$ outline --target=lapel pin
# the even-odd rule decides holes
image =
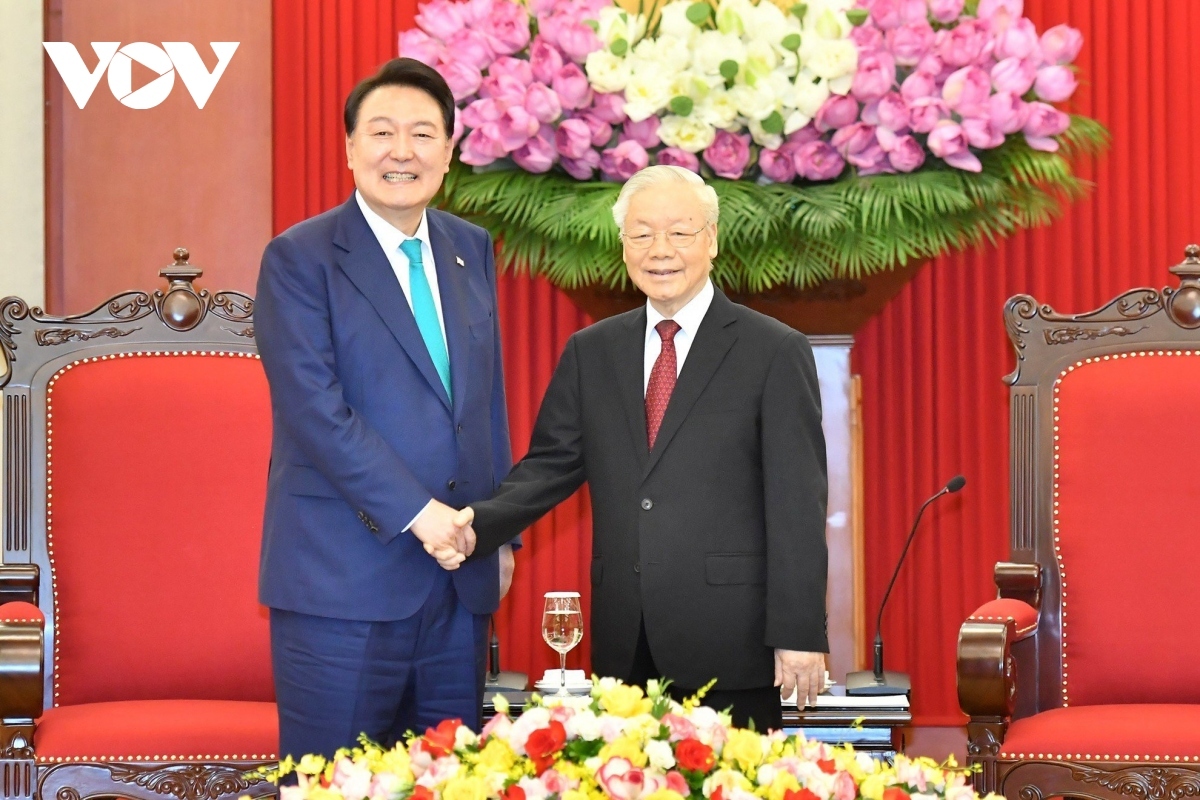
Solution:
[[[459,267],[465,267],[465,263],[463,259],[461,257],[457,256],[455,258],[456,262]]]

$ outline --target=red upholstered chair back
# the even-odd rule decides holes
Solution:
[[[1200,581],[1195,579],[1200,556],[1197,516],[1200,494],[1195,468],[1200,446],[1200,429],[1191,423],[1200,405],[1200,349],[1135,350],[1084,359],[1063,369],[1054,389],[1055,446],[1054,517],[1058,577],[1063,588],[1061,649],[1064,663],[1063,704],[1200,702],[1200,686],[1194,679],[1200,661],[1200,639],[1193,634],[1195,609],[1200,608]]]
[[[150,352],[89,359],[59,368],[47,386],[48,551],[52,574],[55,625],[53,679],[55,705],[134,699],[273,700],[266,610],[257,604],[256,591],[262,513],[269,456],[271,424],[267,384],[257,356],[248,353]]]

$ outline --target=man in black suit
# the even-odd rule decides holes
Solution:
[[[780,697],[798,685],[800,702],[816,697],[823,680],[827,554],[825,530],[827,479],[817,374],[811,347],[803,335],[777,321],[728,300],[708,279],[717,250],[717,195],[695,174],[679,167],[652,166],[629,179],[613,209],[630,278],[648,296],[647,306],[594,324],[570,338],[544,398],[528,452],[489,500],[472,504],[477,558],[492,553],[588,481],[593,505],[592,619],[594,671],[638,683],[661,676],[673,680],[676,694],[689,694],[715,678],[717,683],[705,702],[718,709],[732,705],[735,725],[752,719],[760,730],[781,725]],[[456,520],[463,526],[471,520],[469,508]]]

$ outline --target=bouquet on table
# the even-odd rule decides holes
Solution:
[[[514,721],[502,704],[479,736],[456,720],[447,721],[386,751],[366,741],[358,748],[340,751],[331,762],[314,756],[283,763],[277,774],[298,773],[298,785],[280,787],[281,800],[860,800],[978,800],[963,771],[939,766],[929,759],[910,760],[900,754],[891,766],[851,750],[777,732],[765,734],[730,727],[728,715],[702,706],[693,698],[679,705],[652,682],[646,691],[608,679],[597,679],[589,697],[537,697]]]

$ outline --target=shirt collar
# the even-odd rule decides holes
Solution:
[[[713,299],[715,292],[711,279],[708,279],[698,294],[673,316],[674,321],[680,325],[681,330],[694,340],[697,331]],[[654,308],[652,304],[647,299],[647,338],[659,322],[666,318]]]
[[[415,238],[431,249],[428,225],[427,211],[423,209],[420,223],[414,237],[409,237],[375,212],[366,202],[356,189],[355,197],[367,223],[386,253],[395,253],[399,248],[401,243],[411,238]]]

